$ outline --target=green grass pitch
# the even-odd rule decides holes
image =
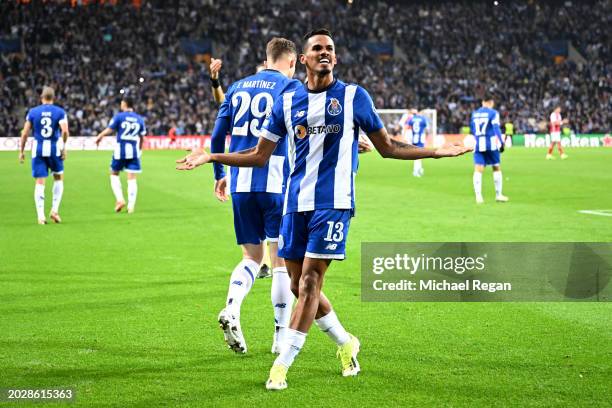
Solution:
[[[115,214],[107,172],[111,152],[69,152],[66,168],[65,192],[61,210],[64,224],[37,226],[29,165],[17,165],[17,152],[0,153],[0,388],[75,387],[77,406],[97,407],[306,406],[443,406],[590,407],[609,406],[612,399],[612,305],[608,303],[363,303],[360,299],[359,249],[361,241],[612,241],[612,217],[582,214],[578,210],[612,209],[612,149],[570,149],[568,161],[544,161],[545,151],[514,148],[503,155],[504,192],[512,200],[506,204],[495,203],[490,169],[483,179],[485,203],[478,207],[473,199],[471,157],[425,161],[425,178],[411,177],[411,163],[383,160],[375,152],[361,157],[357,186],[357,215],[350,228],[346,262],[334,262],[326,276],[325,289],[345,327],[362,340],[361,373],[357,378],[342,378],[334,346],[315,326],[288,376],[289,389],[279,393],[267,392],[263,386],[274,357],[270,354],[273,320],[269,297],[270,279],[258,280],[243,306],[242,322],[250,354],[238,357],[225,347],[215,319],[225,300],[229,274],[241,256],[234,240],[230,203],[218,203],[212,195],[212,168],[188,172],[175,172],[173,161],[181,152],[145,152],[136,214]],[[47,187],[47,212],[51,200],[50,180]]]

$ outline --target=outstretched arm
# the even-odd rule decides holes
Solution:
[[[203,149],[198,149],[194,150],[188,155],[183,158],[176,161],[180,165],[176,167],[179,170],[192,170],[201,165],[211,162],[223,164],[236,167],[263,167],[268,161],[276,147],[276,143],[265,138],[261,137],[255,147],[242,152],[228,153],[217,153],[209,154]]]
[[[453,157],[465,154],[473,149],[462,146],[449,144],[437,149],[422,148],[390,138],[384,127],[376,131],[369,133],[368,136],[381,156],[385,158],[390,158],[404,160],[415,160],[427,158]]]

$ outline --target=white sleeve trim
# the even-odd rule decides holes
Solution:
[[[280,136],[273,133],[266,129],[263,129],[261,133],[261,137],[265,138],[277,144],[281,137]]]

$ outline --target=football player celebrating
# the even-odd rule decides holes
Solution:
[[[300,61],[306,68],[308,82],[285,93],[277,99],[265,124],[257,146],[249,152],[211,155],[200,149],[179,160],[178,170],[190,170],[211,161],[239,167],[264,166],[270,158],[278,143],[288,142],[290,166],[279,238],[279,256],[284,257],[291,279],[291,289],[298,298],[291,320],[290,333],[272,367],[265,387],[271,391],[287,388],[286,373],[305,343],[307,334],[313,322],[337,343],[343,376],[355,376],[360,370],[357,356],[360,346],[358,339],[346,331],[339,322],[330,302],[321,291],[325,274],[332,260],[344,260],[349,226],[354,212],[354,175],[357,169],[358,136],[360,128],[366,133],[376,149],[383,157],[408,160],[457,156],[469,152],[469,148],[451,145],[436,149],[422,149],[406,143],[391,140],[367,92],[358,85],[345,83],[335,78],[332,72],[337,60],[335,46],[330,31],[322,29],[306,34]]]

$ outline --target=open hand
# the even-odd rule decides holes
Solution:
[[[196,149],[192,149],[190,153],[186,156],[181,159],[176,160],[176,163],[180,164],[175,168],[178,170],[192,170],[199,166],[207,163],[211,161],[210,155],[202,148],[198,148]]]
[[[461,143],[448,143],[435,150],[434,154],[434,158],[450,157],[454,157],[462,155],[473,150],[474,149],[470,147],[466,147]]]
[[[219,201],[224,202],[228,200],[228,197],[226,192],[227,184],[227,179],[228,178],[224,177],[215,182],[214,192],[216,197]]]

